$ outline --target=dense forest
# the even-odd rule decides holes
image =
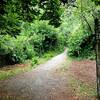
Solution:
[[[91,59],[95,59],[94,47],[95,45],[94,28],[94,24],[95,10],[96,6],[94,2],[91,0],[0,0],[0,29],[0,66],[4,65],[5,64],[11,64],[22,63],[26,60],[31,58],[33,63],[37,63],[37,60],[45,54],[45,52],[56,50],[54,51],[61,51],[65,49],[63,48],[68,48],[68,52],[69,56],[73,57],[77,57]],[[97,2],[96,0],[93,1]]]

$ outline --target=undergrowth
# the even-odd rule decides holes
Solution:
[[[37,66],[38,68],[38,65],[46,62],[46,61],[60,53],[60,51],[59,50],[55,50],[53,51],[49,51],[45,53],[44,54],[42,57],[34,57],[36,58],[31,60],[27,60],[23,63],[25,64],[24,67],[17,67],[15,64],[16,67],[13,66],[15,65],[10,65],[11,67],[10,68],[6,67],[1,68],[0,71],[0,80],[5,80],[11,77],[13,77],[19,74],[27,72],[32,70],[36,68]]]

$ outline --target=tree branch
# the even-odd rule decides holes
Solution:
[[[82,13],[82,16],[87,24],[91,32],[93,33],[92,29],[89,23],[84,15]]]

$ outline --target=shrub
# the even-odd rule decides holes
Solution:
[[[22,37],[12,38],[12,36],[10,42],[14,44],[9,46],[12,48],[9,53],[6,54],[6,58],[8,59],[10,64],[16,63],[23,62],[23,61],[26,57],[26,55],[24,55],[23,49],[24,51],[23,47],[24,49],[24,41],[26,40],[22,40],[25,38]],[[7,42],[7,41],[6,40],[6,42]],[[8,43],[8,45],[9,45],[9,44]]]
[[[58,36],[58,47],[60,50],[64,50],[65,48],[66,46],[67,48],[67,35],[62,33],[59,33]]]
[[[69,35],[68,39],[67,43],[68,41],[68,49],[69,47],[68,51],[70,56],[77,56],[75,57],[81,56],[86,57],[88,54],[89,56],[89,54],[93,48],[93,40],[92,42],[93,38],[92,40],[92,35],[89,31],[83,30],[81,26],[80,27],[76,32],[75,32]]]
[[[14,37],[20,33],[21,28],[19,27],[21,27],[21,23],[22,23],[19,18],[19,15],[18,14],[13,12],[14,13],[10,12],[9,13],[4,15],[3,17],[2,15],[2,22],[0,19],[0,23],[2,27],[1,26],[0,34],[3,35],[10,34],[8,35],[14,36]]]
[[[13,45],[15,44],[10,40],[14,39],[9,35],[0,35],[0,55],[5,55],[9,53],[13,50]]]
[[[35,52],[33,47],[29,42],[25,45],[24,50],[24,54],[27,56],[26,59],[30,59],[33,58],[34,54],[35,56]]]
[[[23,29],[21,34],[24,35],[28,36],[29,37],[29,41],[31,45],[33,45],[35,51],[40,55],[45,52],[51,49],[53,49],[53,47],[57,45],[57,33],[56,29],[52,26],[48,24],[48,21],[36,21],[38,20],[35,21],[32,23],[31,24],[27,23],[25,24],[24,22],[22,29]],[[28,25],[30,25],[30,27],[25,27]],[[28,30],[30,31],[27,31]]]
[[[24,61],[26,59],[31,59],[33,57],[34,53],[34,49],[33,49],[32,45],[30,45],[28,41],[26,40],[28,40],[26,36],[17,36],[16,38],[12,37],[9,35],[4,35],[0,36],[0,47],[1,45],[0,50],[0,55],[4,57],[3,59],[6,61],[7,61],[7,63],[11,64],[20,63]]]
[[[32,58],[32,62],[31,65],[33,66],[37,64],[38,64],[39,61],[38,60],[39,58],[35,56]]]
[[[48,51],[49,49],[53,49],[53,48],[57,43],[57,33],[56,29],[52,26],[48,24],[48,21],[35,21],[33,25],[32,23],[32,27],[36,27],[34,28],[36,29],[34,33],[37,33],[35,34],[40,35],[42,39],[42,44],[41,45],[44,51]],[[42,35],[43,36],[41,36],[41,35]]]
[[[34,55],[35,54],[33,46],[29,43],[28,38],[25,36],[17,36],[17,38],[13,40],[15,44],[14,48],[11,54],[9,55],[11,55],[11,59],[14,63],[18,63],[22,62],[27,59],[31,59]]]
[[[13,52],[13,47],[14,43],[10,40],[12,40],[12,37],[9,35],[0,35],[0,64],[2,67],[5,63],[6,65],[6,59],[7,57],[6,56],[10,53],[11,53],[12,50]],[[8,59],[7,60],[8,62]]]
[[[49,25],[48,26],[48,21],[35,21],[32,23],[27,23],[29,22],[25,23],[25,22],[23,23],[21,29],[22,27],[22,30],[20,34],[15,37],[11,37],[11,35],[4,35],[0,36],[0,55],[3,55],[6,62],[6,59],[10,64],[21,63],[25,60],[28,59],[33,59],[33,62],[36,63],[37,63],[35,57],[37,56],[41,56],[43,53],[48,51],[49,50],[54,49],[54,48],[57,44],[58,37],[57,36],[57,31],[53,26]]]

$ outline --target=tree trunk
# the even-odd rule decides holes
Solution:
[[[98,18],[96,19],[95,20],[95,26],[96,40],[96,61],[97,75],[97,89],[99,100],[100,98],[100,19]]]
[[[0,68],[4,66],[6,64],[5,57],[6,56],[0,55]]]

